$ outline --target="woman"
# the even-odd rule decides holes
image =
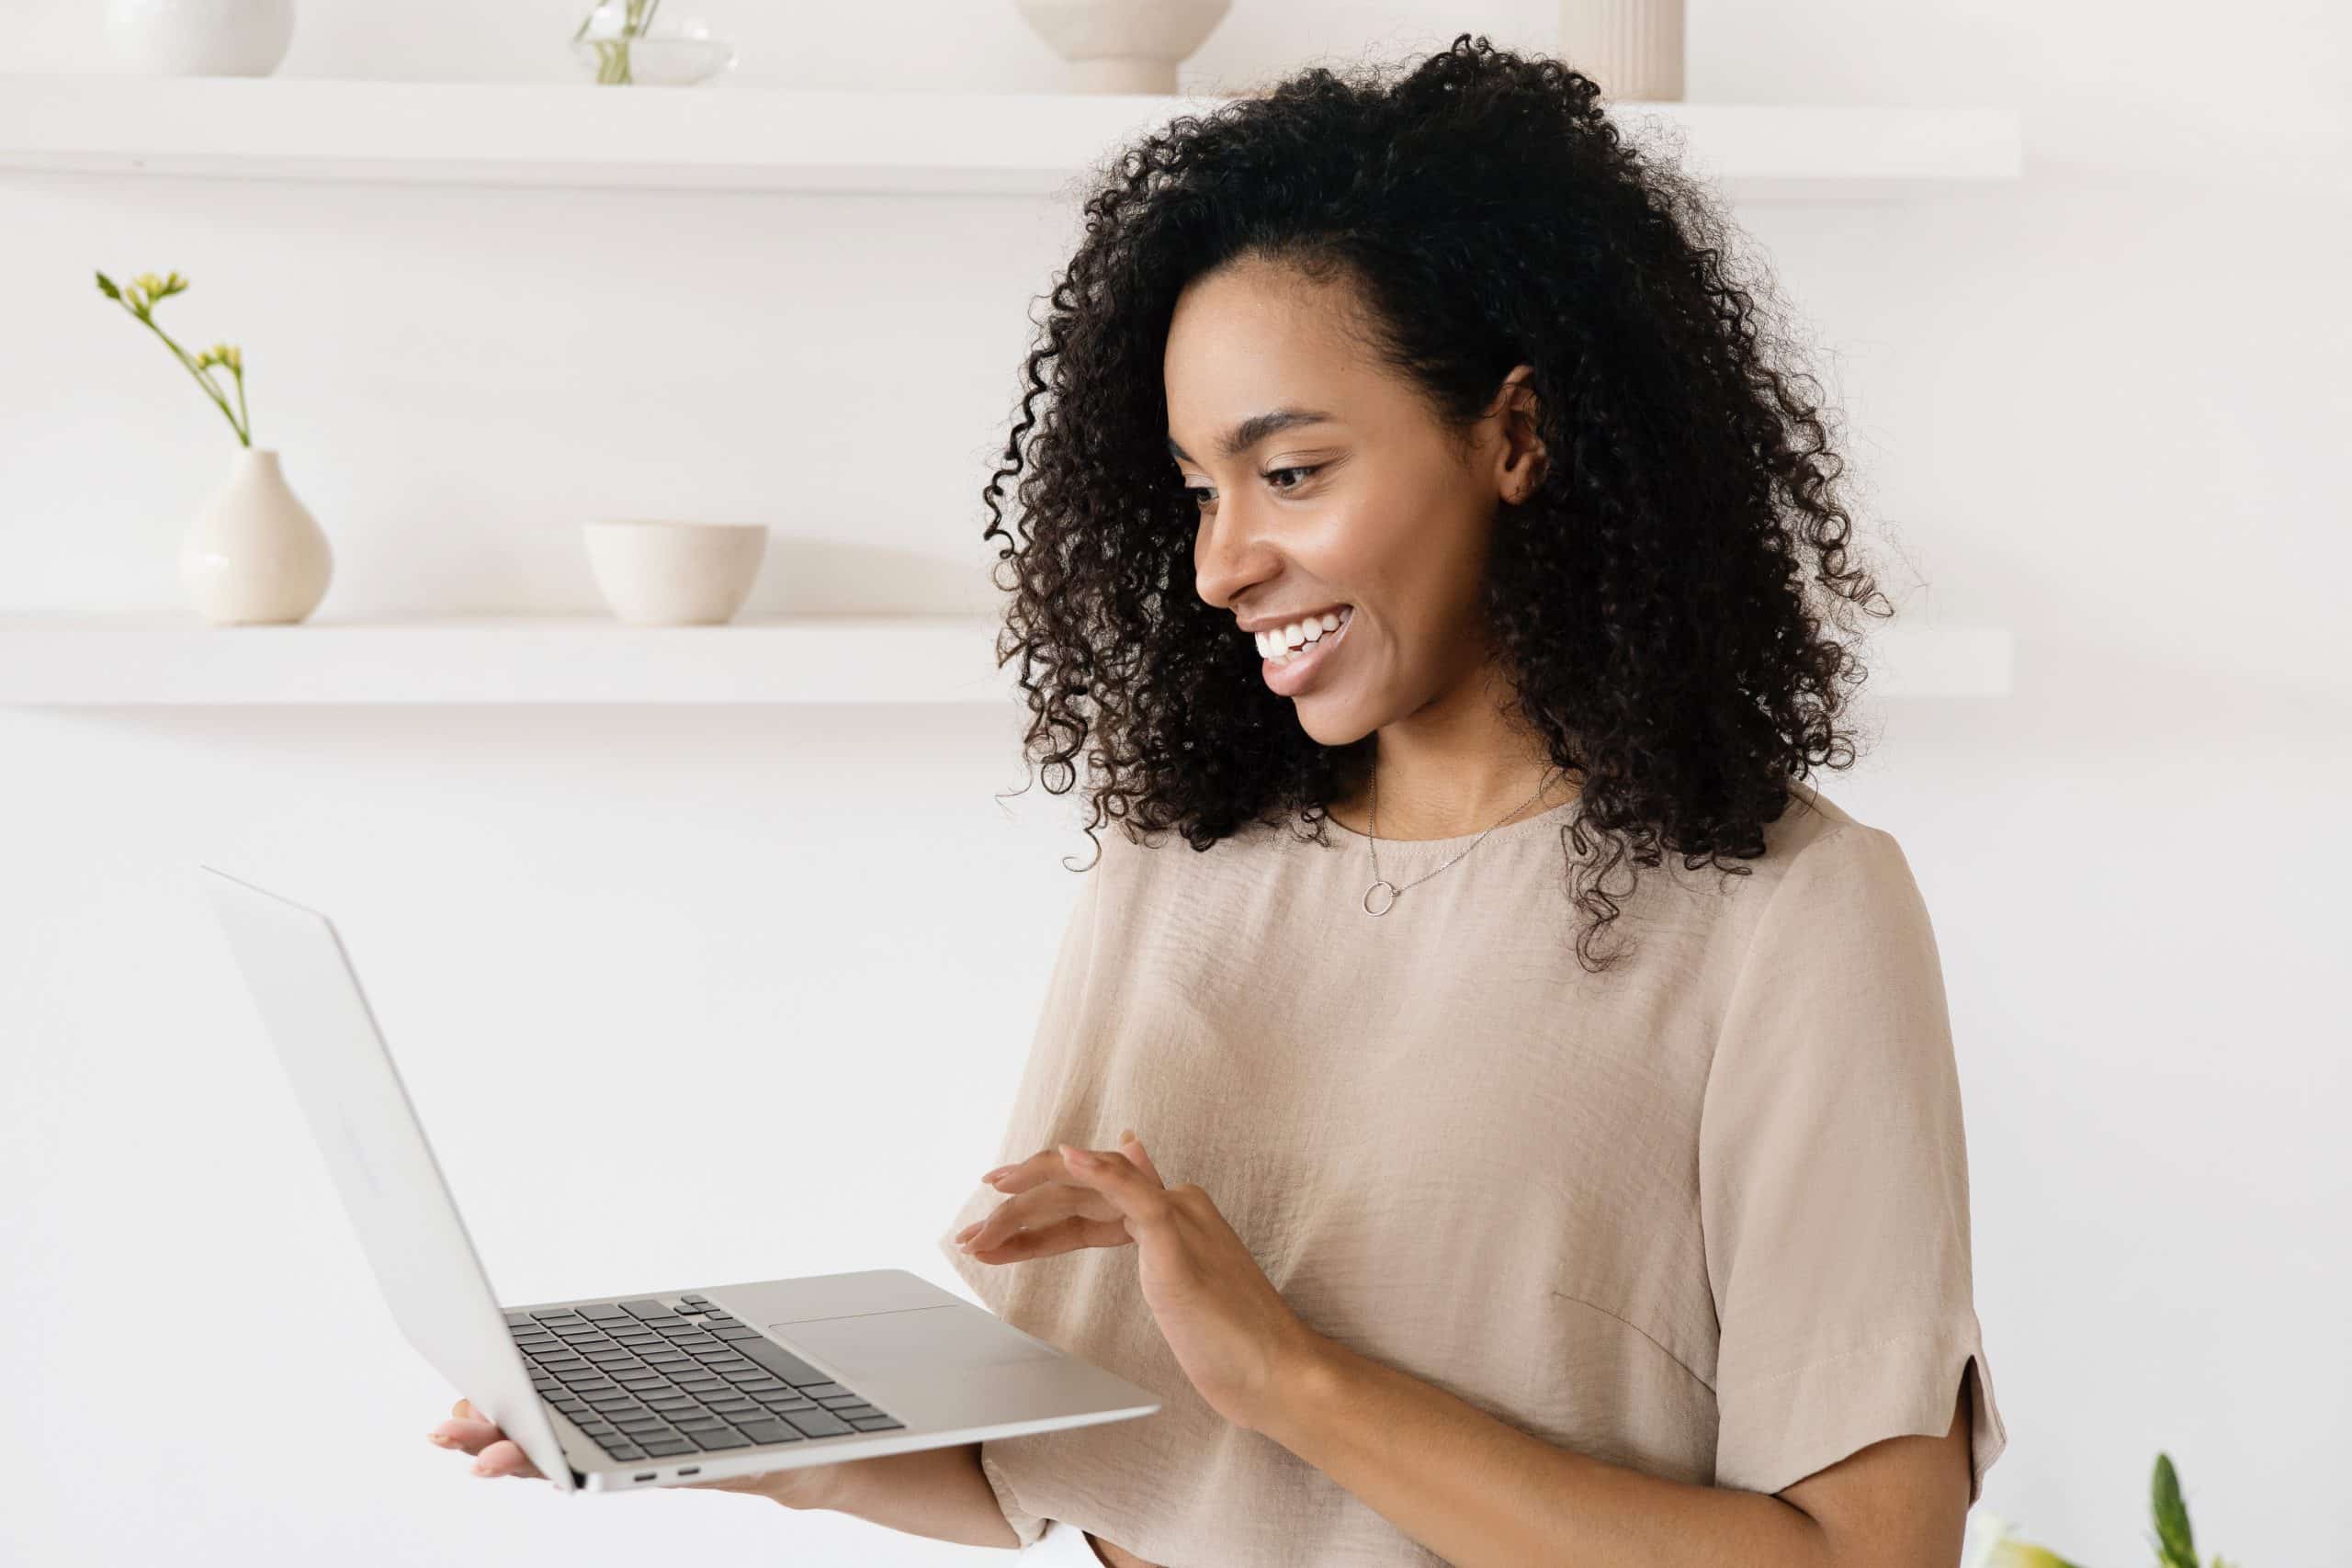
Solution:
[[[1027,368],[1030,391],[988,502],[1012,579],[1009,626],[1050,790],[1088,753],[1092,831],[1115,817],[1067,926],[1001,1154],[941,1245],[962,1277],[1005,1320],[1158,1392],[1158,1416],[733,1483],[949,1540],[1029,1545],[1126,1568],[1304,1564],[1948,1565],[2004,1436],[1973,1306],[1965,1141],[1934,937],[1902,849],[1800,782],[1855,756],[1839,722],[1860,660],[1823,623],[1883,597],[1854,565],[1823,422],[1728,271],[1724,226],[1689,183],[1622,143],[1583,75],[1465,36],[1391,83],[1317,70],[1144,140],[1104,183]],[[1025,462],[1019,534],[1002,527],[1000,489]]]

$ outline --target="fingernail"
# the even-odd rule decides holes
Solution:
[[[1136,1142],[1139,1141],[1132,1129],[1127,1129],[1122,1131],[1121,1143]]]
[[[979,1179],[984,1183],[991,1183],[1009,1170],[1010,1167],[1001,1166],[985,1172]]]
[[[985,1222],[977,1222],[959,1232],[956,1238],[959,1242],[966,1241],[979,1230]]]
[[[472,1473],[477,1476],[487,1476],[492,1473],[486,1464],[478,1461],[472,1468]]]

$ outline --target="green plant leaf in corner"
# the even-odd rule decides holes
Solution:
[[[2161,1561],[2165,1568],[2199,1568],[2194,1548],[2190,1521],[2174,1466],[2167,1454],[2158,1452],[2152,1481],[2152,1505]]]

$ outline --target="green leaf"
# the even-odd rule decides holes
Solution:
[[[98,288],[104,296],[111,299],[120,300],[120,291],[101,271],[96,274]]]
[[[2165,1568],[2199,1568],[2194,1547],[2190,1522],[2175,1468],[2167,1454],[2158,1452],[2152,1482],[2152,1505],[2161,1556]]]

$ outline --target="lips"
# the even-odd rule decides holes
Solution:
[[[1280,663],[1272,658],[1261,659],[1261,674],[1270,688],[1279,695],[1294,696],[1319,680],[1358,617],[1351,609],[1338,627]]]

